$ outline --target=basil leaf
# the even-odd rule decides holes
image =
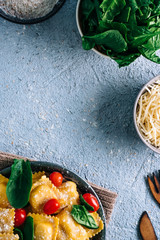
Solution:
[[[17,228],[14,228],[14,234],[18,234],[19,236],[19,240],[23,240],[23,234],[21,230]]]
[[[84,206],[80,205],[73,205],[73,207],[71,213],[72,216],[76,222],[90,229],[97,229],[99,228],[96,223],[94,219],[91,215],[92,214],[89,214],[87,210]]]
[[[18,160],[16,159],[15,158],[14,163],[11,168],[11,175],[8,182],[6,190],[7,197],[12,207],[13,206],[15,208],[22,208],[28,204],[30,192],[32,185],[32,173],[30,163],[27,159],[26,163],[23,159]]]
[[[82,195],[80,195],[80,200],[81,204],[85,206],[88,211],[94,211],[94,208],[86,202]]]
[[[26,221],[25,221],[23,230],[24,240],[33,240],[34,238],[34,227],[33,218],[30,216],[29,215],[26,219]]]

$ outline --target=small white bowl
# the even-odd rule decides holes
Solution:
[[[83,32],[82,31],[80,18],[81,16],[80,10],[81,0],[78,0],[76,10],[76,21],[79,33],[80,33],[81,37],[83,36]],[[99,51],[95,48],[92,48],[93,51],[101,56],[109,58],[108,56],[103,53]]]
[[[146,86],[147,88],[149,84],[150,85],[154,83],[158,80],[160,80],[160,75],[157,76],[152,79],[146,84],[143,87],[139,93],[137,97],[134,105],[134,109],[133,113],[134,123],[136,130],[138,134],[141,139],[146,145],[147,146],[155,152],[160,154],[160,148],[158,148],[151,144],[147,141],[144,138],[139,129],[137,125],[136,119],[137,113],[137,108],[138,102],[142,94],[146,91]]]

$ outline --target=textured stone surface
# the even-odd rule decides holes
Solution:
[[[53,161],[65,166],[78,173],[81,177],[120,193],[108,229],[108,240],[120,240],[139,239],[137,231],[137,224],[140,216],[144,209],[148,211],[158,236],[160,239],[160,211],[159,207],[152,198],[146,183],[146,175],[156,170],[160,169],[159,156],[151,151],[141,142],[136,133],[133,125],[132,114],[135,98],[143,84],[160,73],[160,66],[141,57],[128,67],[119,69],[116,63],[109,59],[101,57],[91,51],[87,52],[82,49],[80,37],[76,26],[75,15],[76,1],[67,0],[62,9],[50,19],[40,24],[29,26],[17,25],[0,18],[0,25],[0,131],[0,150],[30,157],[40,160]]]

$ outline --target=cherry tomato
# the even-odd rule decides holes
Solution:
[[[85,193],[83,196],[84,200],[91,206],[95,209],[93,210],[96,211],[99,209],[99,204],[95,196],[89,193]],[[94,211],[90,211],[88,212],[92,212]]]
[[[26,219],[26,211],[23,209],[16,209],[15,212],[15,222],[14,223],[15,227],[18,227],[24,223]]]
[[[63,178],[62,174],[58,172],[55,172],[51,173],[49,177],[53,184],[57,187],[58,187],[62,184]]]
[[[43,209],[44,213],[50,215],[50,214],[54,214],[56,212],[58,212],[56,211],[60,208],[60,204],[58,200],[56,199],[50,199],[50,200],[46,202]]]

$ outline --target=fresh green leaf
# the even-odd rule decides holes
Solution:
[[[128,26],[129,28],[134,30],[137,26],[137,18],[136,13],[132,10],[131,9],[128,21]]]
[[[144,47],[140,47],[139,50],[142,55],[146,58],[156,63],[159,63],[160,65],[160,57],[156,55],[156,50],[151,50]]]
[[[156,32],[154,33],[150,33],[141,35],[134,38],[134,40],[132,40],[130,44],[132,48],[133,47],[134,48],[144,44],[146,42],[151,38],[155,36],[160,34],[160,32]]]
[[[133,62],[133,61],[140,56],[140,53],[130,53],[118,54],[117,56],[117,53],[107,51],[107,55],[109,56],[119,64],[119,67],[122,67],[127,66]]]
[[[93,41],[89,41],[87,38],[83,37],[82,38],[82,43],[83,49],[88,50],[89,50],[95,47],[95,42]]]
[[[131,11],[131,7],[127,7],[127,5],[116,18],[116,21],[119,21],[121,23],[125,23],[129,21]]]
[[[93,2],[91,1],[93,0],[84,0],[86,1],[82,1],[82,5],[81,8],[82,6],[83,16],[86,18],[84,19],[88,19],[89,16],[94,9],[94,7],[95,7]]]
[[[102,12],[100,10],[99,1],[98,0],[94,0],[94,4],[96,12],[98,22],[99,22],[102,16]]]
[[[33,218],[30,216],[29,215],[26,219],[25,224],[24,222],[23,232],[24,240],[34,240],[34,227]]]
[[[125,40],[120,32],[116,30],[110,30],[93,36],[83,36],[83,37],[82,41],[86,41],[84,42],[87,43],[88,41],[88,45],[86,44],[87,46],[94,46],[92,44],[94,43],[98,45],[102,45],[106,46],[106,47],[111,49],[118,53],[121,52],[125,51],[127,48],[127,44]]]
[[[82,195],[80,195],[80,200],[81,204],[85,206],[88,211],[94,211],[94,208],[86,202]]]
[[[154,5],[153,0],[136,0],[138,7],[139,8],[142,10],[143,8],[150,7],[152,9],[154,9]]]
[[[153,13],[155,15],[157,15],[158,14],[159,16],[160,12],[160,1],[159,3],[156,7]]]
[[[27,159],[26,163],[23,159],[18,160],[16,159],[15,158],[14,163],[11,168],[11,174],[8,182],[6,191],[7,197],[12,207],[13,206],[15,208],[22,208],[28,204],[30,192],[32,185],[32,173],[30,163]]]
[[[132,11],[136,12],[139,8],[136,0],[128,0],[128,3],[132,10]]]
[[[149,50],[158,51],[156,50],[160,49],[160,34],[157,34],[159,35],[153,36],[153,37],[149,39],[147,43],[142,45],[143,48],[145,48]]]
[[[91,215],[84,206],[80,205],[73,205],[73,207],[71,213],[71,214],[75,221],[84,226],[90,229],[97,229],[99,228],[95,222],[94,218]]]
[[[104,13],[104,15],[102,19],[104,21],[111,21],[113,20],[115,16],[117,16],[120,12],[125,6],[126,5],[126,1],[124,0],[103,0],[100,6],[100,9],[101,7]]]
[[[99,31],[102,31],[100,32],[107,30],[116,30],[120,32],[123,36],[125,39],[126,41],[127,39],[127,28],[125,24],[124,23],[114,22],[105,22],[105,24],[102,20],[99,25]]]
[[[19,240],[23,240],[23,234],[21,230],[17,228],[14,228],[14,234],[18,234],[19,236]]]

